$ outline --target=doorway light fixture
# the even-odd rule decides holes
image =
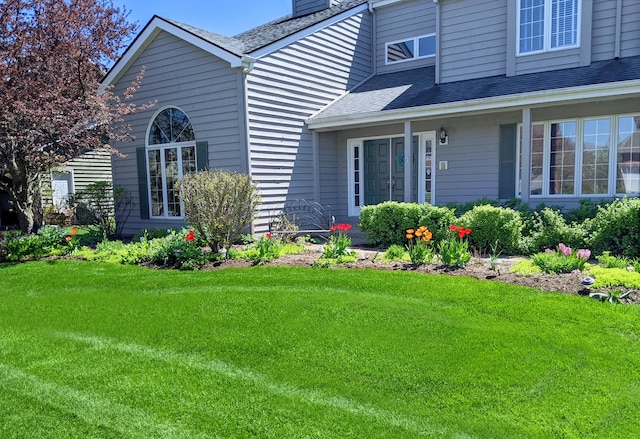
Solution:
[[[448,136],[446,131],[444,127],[442,125],[439,131],[439,141],[440,145],[447,145],[448,143]]]

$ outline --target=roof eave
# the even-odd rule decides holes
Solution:
[[[310,130],[327,131],[366,125],[395,123],[411,119],[426,119],[447,116],[457,116],[470,115],[492,111],[500,112],[558,103],[574,103],[582,101],[597,99],[611,99],[636,95],[640,95],[640,79],[626,81],[532,92],[480,99],[459,101],[448,103],[428,105],[392,110],[338,116],[323,118],[319,115],[305,120]]]
[[[213,55],[229,63],[232,68],[243,67],[243,56],[235,54],[173,24],[155,15],[138,35],[120,58],[112,67],[102,80],[101,91],[116,83],[131,66],[160,31],[165,31],[195,46],[200,48]]]

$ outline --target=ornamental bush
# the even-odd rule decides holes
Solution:
[[[539,252],[547,248],[551,248],[555,247],[557,243],[562,242],[574,248],[586,247],[585,238],[585,231],[581,223],[567,223],[561,211],[547,207],[545,207],[539,211],[534,212],[528,220],[529,235],[524,238],[521,243],[521,252],[528,255]]]
[[[226,248],[241,237],[243,229],[249,225],[255,217],[259,200],[259,194],[249,175],[221,170],[200,171],[194,174],[183,177],[180,183],[180,195],[185,207],[185,217],[187,221],[210,246],[213,252],[217,252],[221,248]]]
[[[395,244],[402,246],[406,243],[406,229],[415,228],[417,224],[426,226],[433,234],[433,240],[442,240],[448,236],[448,228],[455,220],[455,215],[451,209],[444,207],[437,207],[429,204],[403,203],[390,201],[375,205],[363,207],[361,211],[359,227],[366,235],[367,242],[372,245],[387,247]]]
[[[614,254],[629,257],[640,257],[640,198],[624,198],[615,200],[607,206],[598,206],[598,212],[593,219],[585,221],[584,225],[586,232],[586,243],[591,247],[595,254],[600,254],[605,251],[609,251]]]
[[[469,228],[473,230],[473,234],[469,236],[469,242],[471,247],[476,251],[486,255],[494,244],[498,241],[498,249],[502,252],[508,254],[515,254],[519,252],[520,243],[523,227],[523,222],[519,212],[506,208],[489,205],[479,205],[462,215],[459,221],[460,225]]]

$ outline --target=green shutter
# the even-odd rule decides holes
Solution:
[[[516,160],[517,124],[500,125],[499,152],[499,199],[509,199],[515,197],[516,175]]]
[[[208,141],[202,141],[200,142],[196,142],[196,167],[198,171],[209,170],[208,155]]]
[[[136,150],[137,168],[139,188],[139,195],[140,217],[142,219],[150,219],[149,206],[149,198],[147,176],[146,151],[146,147],[137,147]]]

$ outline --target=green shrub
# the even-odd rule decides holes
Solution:
[[[362,207],[359,226],[366,235],[367,243],[378,246],[388,247],[394,244],[403,246],[406,242],[406,229],[413,229],[425,225],[433,234],[434,241],[445,239],[448,235],[448,226],[455,222],[455,217],[451,209],[444,207],[437,207],[429,204],[401,203],[391,201],[375,205]]]
[[[11,261],[17,261],[25,259],[37,259],[49,256],[56,256],[68,253],[72,249],[66,239],[70,234],[69,229],[60,228],[56,226],[47,226],[40,227],[37,233],[24,235],[16,234],[8,234],[5,239],[4,250],[6,260]]]
[[[598,205],[590,199],[581,199],[579,202],[579,207],[568,211],[564,215],[565,220],[569,223],[573,222],[578,223],[583,223],[585,220],[594,218],[598,211]],[[602,206],[609,204],[603,201],[599,204]]]
[[[582,226],[576,223],[568,224],[560,211],[545,206],[542,210],[536,211],[529,220],[530,235],[525,237],[522,241],[520,249],[523,254],[531,254],[542,251],[547,248],[553,248],[559,243],[565,243],[570,247],[578,248],[587,246],[584,239],[585,231]]]
[[[640,198],[617,199],[606,206],[598,206],[598,211],[594,219],[585,221],[585,227],[587,231],[587,236],[586,240],[588,244],[596,254],[600,254],[607,250],[614,254],[633,258],[640,257]]]
[[[499,201],[484,197],[482,198],[471,202],[461,203],[447,203],[446,206],[447,208],[451,209],[456,217],[461,217],[461,216],[479,206],[490,206],[497,207],[501,205]]]
[[[498,207],[490,205],[479,205],[466,213],[460,218],[459,223],[463,226],[472,229],[473,233],[469,237],[470,246],[477,251],[484,254],[488,253],[491,248],[497,241],[499,250],[507,254],[515,254],[519,252],[521,237],[522,239],[523,222],[519,212],[506,208]]]
[[[240,239],[243,229],[249,225],[255,217],[259,200],[259,194],[249,175],[220,170],[198,172],[184,177],[180,182],[180,195],[185,207],[185,218],[206,241],[213,251],[217,252],[220,248],[227,248],[234,242]]]
[[[591,266],[588,270],[589,274],[593,276],[595,280],[593,287],[595,288],[612,287],[622,287],[640,289],[640,272],[630,271],[620,268],[607,268],[596,266]]]
[[[611,255],[609,251],[605,251],[601,255],[597,257],[598,262],[602,265],[603,268],[615,268],[626,269],[630,266],[633,266],[633,261],[632,261],[625,257],[618,257]]]
[[[403,260],[406,256],[405,248],[400,245],[395,244],[390,246],[385,252],[383,258],[386,261],[394,261]]]

